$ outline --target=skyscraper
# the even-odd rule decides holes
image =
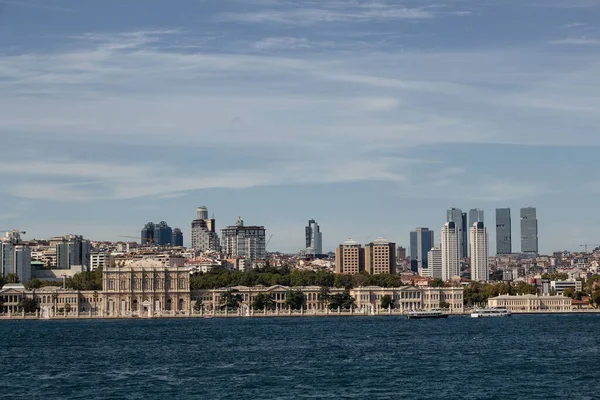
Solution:
[[[520,212],[521,234],[521,253],[528,254],[537,255],[539,251],[538,246],[538,224],[536,212],[536,208],[532,207],[528,207],[526,208],[521,208]]]
[[[456,227],[459,231],[460,257],[461,259],[468,256],[468,247],[467,214],[462,212],[462,210],[457,208],[452,208],[449,210],[447,210],[447,222],[454,222]]]
[[[196,219],[193,220],[191,224],[191,247],[195,250],[204,252],[211,251],[219,251],[220,247],[219,238],[216,232],[215,218],[208,219],[208,210],[205,206],[197,207],[196,215]]]
[[[497,208],[496,211],[496,254],[512,254],[512,238],[511,215],[510,208]]]
[[[172,245],[174,246],[183,247],[183,234],[181,230],[182,229],[176,228],[173,230],[172,239]]]
[[[415,231],[410,232],[410,246],[411,270],[418,273],[420,270],[428,268],[428,252],[434,245],[434,232],[425,227],[420,227],[415,229]]]
[[[305,239],[306,249],[310,249],[314,254],[323,254],[322,249],[322,234],[319,226],[315,220],[313,219],[308,221],[308,226],[305,227]]]
[[[442,271],[443,270],[442,265],[442,253],[440,247],[435,246],[431,249],[428,254],[428,260],[429,266],[428,270],[423,273],[428,275],[421,275],[423,276],[429,276],[429,277],[442,279],[443,276]]]
[[[162,221],[155,225],[154,238],[155,244],[159,246],[167,246],[172,245],[173,231],[165,221]]]
[[[9,274],[16,274],[21,282],[29,282],[31,279],[31,249],[23,244],[20,236],[20,232],[16,231],[6,232],[6,236],[0,239],[0,276],[4,277]]]
[[[360,244],[352,239],[348,239],[336,249],[335,258],[336,267],[335,272],[339,274],[357,274],[364,269],[364,250]]]
[[[460,250],[461,252],[460,239],[461,233],[455,222],[451,221],[446,223],[442,229],[441,240],[442,278],[444,281],[448,280],[454,276],[460,276]]]
[[[475,222],[470,229],[470,234],[471,252],[470,256],[471,266],[471,279],[478,282],[487,281],[489,280],[488,260],[489,242],[487,227],[486,229],[483,222]]]
[[[469,229],[473,226],[474,223],[480,222],[484,222],[484,212],[482,209],[476,208],[478,209],[473,209],[469,210],[468,217],[468,225]],[[471,243],[469,237],[468,247],[468,251],[467,255],[471,256],[470,255],[470,249]],[[466,230],[467,234],[468,235],[470,230]]]
[[[144,227],[141,232],[141,244],[144,245],[154,245],[155,243],[155,236],[154,238],[155,230],[155,224],[152,222],[148,222]]]
[[[250,260],[266,260],[266,241],[265,243],[266,229],[262,226],[245,226],[240,216],[235,225],[222,229],[222,242],[224,254],[228,257],[244,257]]]
[[[378,238],[365,246],[364,253],[364,258],[365,271],[370,274],[395,274],[396,270],[396,245],[383,238]]]
[[[91,246],[90,241],[85,239],[80,235],[65,235],[56,245],[56,251],[57,269],[69,269],[75,265],[81,265],[86,267],[90,267],[90,258]]]

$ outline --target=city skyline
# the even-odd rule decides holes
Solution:
[[[600,138],[595,128],[600,124],[598,55],[600,9],[595,1],[487,2],[469,0],[441,5],[432,0],[399,4],[391,0],[344,2],[329,0],[204,2],[181,0],[176,8],[166,3],[135,0],[94,5],[74,0],[2,1],[0,47],[0,147],[8,149],[0,165],[0,228],[27,230],[26,239],[76,233],[94,240],[118,240],[120,236],[137,236],[145,221],[165,221],[183,230],[185,244],[190,245],[190,210],[207,203],[218,218],[218,229],[233,223],[239,214],[266,227],[273,236],[269,249],[295,253],[304,243],[302,228],[308,218],[315,218],[326,233],[323,246],[327,252],[348,236],[366,244],[380,235],[400,245],[407,245],[408,232],[421,225],[439,231],[448,206],[485,209],[490,235],[490,253],[495,253],[495,231],[490,223],[494,208],[511,207],[515,227],[519,208],[533,203],[541,219],[539,253],[580,249],[580,244],[599,242],[600,218],[595,205],[600,183],[593,175]],[[364,222],[349,217],[359,212],[368,215],[368,231]],[[517,234],[513,231],[513,247],[518,251]]]

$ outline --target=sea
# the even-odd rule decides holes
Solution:
[[[464,315],[435,320],[409,320],[400,316],[362,317],[329,317],[177,319],[0,321],[0,399],[225,399],[230,400],[265,399],[600,399],[600,314],[556,314],[552,315],[514,315],[508,318],[474,319]]]

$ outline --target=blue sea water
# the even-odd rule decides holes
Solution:
[[[443,320],[409,320],[399,317],[272,318],[116,320],[0,321],[0,399],[339,399],[600,399],[600,362],[598,342],[600,314],[581,315],[515,315],[509,318],[485,319],[454,317]]]

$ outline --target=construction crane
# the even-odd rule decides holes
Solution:
[[[591,246],[600,247],[600,245],[594,244],[581,244],[580,247],[584,247],[584,250],[587,254],[588,250],[588,247]]]
[[[122,235],[118,237],[127,238],[136,239],[136,241],[141,238],[137,236],[130,236]],[[145,245],[152,245],[154,243],[154,239],[150,238],[148,238],[147,237]]]
[[[268,246],[273,236],[273,234],[271,234],[265,245],[265,251]]]
[[[24,231],[20,231],[16,229],[11,229],[13,230],[0,230],[0,233],[14,232],[25,235],[27,233]]]

